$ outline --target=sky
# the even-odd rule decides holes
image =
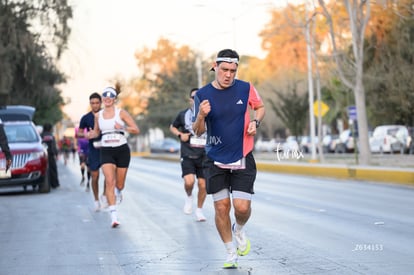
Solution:
[[[113,84],[111,80],[115,77],[126,79],[138,76],[139,72],[135,63],[134,52],[145,47],[151,49],[156,47],[157,41],[161,38],[166,38],[178,46],[187,45],[194,49],[198,50],[205,56],[213,55],[225,48],[233,48],[241,55],[252,55],[263,58],[265,54],[261,48],[261,40],[258,34],[271,19],[269,10],[274,7],[279,7],[294,1],[278,0],[154,0],[149,1],[137,0],[69,0],[73,7],[72,33],[69,39],[68,48],[57,65],[68,76],[67,83],[60,87],[63,97],[69,99],[71,103],[64,107],[64,111],[69,115],[73,122],[78,123],[82,115],[88,111],[89,101],[89,95],[93,92],[101,92],[104,88]]]

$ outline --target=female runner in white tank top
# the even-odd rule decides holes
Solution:
[[[114,228],[120,224],[117,216],[116,203],[122,200],[122,191],[125,185],[125,180],[131,157],[130,151],[125,134],[127,132],[133,134],[139,134],[139,129],[132,117],[126,110],[120,109],[115,106],[116,97],[120,92],[111,87],[106,87],[102,94],[103,109],[95,114],[95,126],[93,132],[89,132],[90,138],[97,136],[102,132],[101,147],[101,166],[105,177],[106,195],[108,201],[109,209],[111,216],[111,226]]]

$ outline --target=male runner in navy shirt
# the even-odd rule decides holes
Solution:
[[[242,256],[247,255],[250,250],[250,243],[243,229],[251,214],[251,199],[254,192],[254,183],[257,171],[255,161],[252,152],[254,145],[254,136],[265,114],[264,105],[258,93],[251,83],[235,79],[238,67],[239,56],[235,50],[226,49],[219,52],[212,68],[215,72],[215,80],[203,87],[196,93],[194,107],[193,128],[197,136],[207,132],[206,159],[203,164],[205,168],[204,173],[206,180],[206,189],[208,194],[212,194],[214,203],[216,227],[225,246],[227,255],[223,268],[237,268],[238,255]],[[231,203],[234,208],[235,221],[232,226],[230,215]],[[233,244],[233,233],[237,243],[237,251]],[[230,193],[232,197],[230,201]]]
[[[90,171],[92,180],[91,181],[92,189],[94,197],[95,203],[95,211],[99,211],[101,207],[99,199],[99,170],[101,166],[100,157],[100,137],[93,139],[89,139],[89,144],[87,160],[87,165]],[[94,125],[95,113],[99,112],[101,108],[102,100],[100,94],[95,92],[90,95],[89,100],[91,111],[86,114],[82,117],[79,125],[79,129],[77,133],[78,137],[82,138],[85,137],[85,132],[87,132],[94,129]],[[106,198],[103,194],[101,199],[105,200]],[[102,202],[106,205],[106,200]],[[103,193],[105,195],[105,188]],[[86,129],[86,131],[83,130]]]

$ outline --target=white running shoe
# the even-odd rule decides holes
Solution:
[[[248,254],[251,246],[250,241],[246,236],[244,230],[238,231],[236,231],[235,226],[233,223],[232,230],[237,243],[237,252],[239,256],[244,256]]]
[[[195,212],[195,213],[197,220],[197,221],[202,222],[206,221],[206,217],[205,217],[201,208],[197,208]]]
[[[236,269],[238,266],[238,262],[237,264],[238,258],[237,253],[234,251],[230,252],[227,252],[227,255],[226,260],[223,266],[224,269]]]
[[[102,208],[106,208],[108,207],[108,203],[107,199],[105,195],[101,195],[100,197],[101,205],[102,203]]]
[[[95,202],[95,207],[94,211],[97,212],[99,212],[101,208],[100,202],[97,200]]]
[[[116,204],[120,204],[122,202],[123,198],[122,191],[117,188],[115,188]]]
[[[119,221],[118,220],[116,211],[111,211],[111,227],[114,228],[115,228],[120,225]]]
[[[187,196],[185,200],[185,204],[183,210],[185,214],[190,214],[192,213],[193,197],[191,196]]]

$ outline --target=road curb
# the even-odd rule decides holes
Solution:
[[[395,183],[414,186],[414,169],[399,169],[383,167],[363,167],[339,165],[308,164],[303,165],[299,164],[279,164],[265,163],[258,161],[257,164],[257,169],[261,171],[283,173],[312,176],[359,180],[373,181]]]

